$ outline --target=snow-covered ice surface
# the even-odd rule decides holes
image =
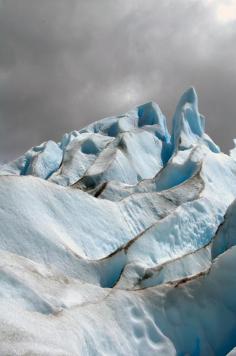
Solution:
[[[100,120],[82,129],[63,136],[60,142],[49,141],[31,149],[19,158],[0,167],[0,355],[146,355],[236,355],[236,157],[235,148],[226,156],[205,132],[205,119],[199,112],[196,92],[191,88],[182,95],[174,115],[172,133],[168,132],[165,118],[157,104],[151,102],[140,106],[123,115]]]

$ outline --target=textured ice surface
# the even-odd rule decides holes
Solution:
[[[59,143],[49,141],[31,149],[19,158],[0,167],[0,355],[7,355],[177,355],[234,355],[236,344],[236,161],[235,147],[227,156],[205,133],[205,118],[199,113],[197,93],[192,88],[184,93],[177,106],[173,119],[172,134],[168,133],[166,120],[157,104],[152,102],[139,106],[125,114],[100,120],[80,130],[65,134]]]

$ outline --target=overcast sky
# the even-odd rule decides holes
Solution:
[[[179,97],[186,88],[193,85],[198,92],[201,112],[207,119],[206,125],[208,132],[224,151],[233,146],[231,138],[236,137],[236,0],[88,0],[0,0],[0,161],[13,159],[31,147],[49,139],[58,140],[63,133],[80,128],[93,121],[103,117],[122,113],[138,104],[153,100],[157,102],[170,121]]]

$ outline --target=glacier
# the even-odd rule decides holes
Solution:
[[[205,117],[199,113],[197,92],[191,87],[181,97],[173,117],[172,132],[168,131],[166,119],[156,103],[150,102],[139,106],[124,114],[99,120],[78,131],[65,134],[59,142],[49,141],[32,148],[20,157],[0,167],[0,355],[124,355],[236,355],[236,147],[225,155],[205,132]]]

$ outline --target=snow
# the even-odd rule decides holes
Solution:
[[[180,355],[234,355],[236,345],[236,281],[235,277],[236,259],[236,171],[235,148],[226,156],[205,132],[205,118],[199,113],[197,92],[191,87],[181,97],[174,115],[171,136],[168,131],[165,117],[156,103],[150,102],[139,106],[122,115],[106,118],[91,124],[81,130],[65,134],[58,143],[49,141],[31,149],[17,159],[0,167],[0,355]]]

